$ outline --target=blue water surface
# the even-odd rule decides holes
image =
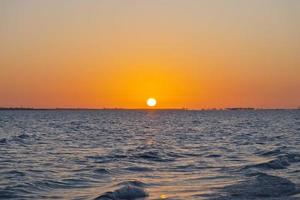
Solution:
[[[139,188],[148,193],[147,200],[162,199],[300,199],[300,110],[274,110],[208,111],[168,110],[153,111],[140,110],[1,110],[0,115],[0,199],[95,199],[101,195],[116,191],[121,188],[131,186]]]

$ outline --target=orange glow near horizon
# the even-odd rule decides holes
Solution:
[[[299,23],[300,13],[300,3],[293,0],[265,2],[254,0],[250,2],[212,1],[177,0],[167,1],[84,1],[64,2],[47,0],[43,1],[33,0],[24,1],[2,0],[0,6],[0,107],[5,107],[84,108],[148,108],[144,101],[152,96],[158,99],[159,103],[155,108],[189,108],[193,109],[235,107],[294,108],[300,106],[298,89],[300,85],[299,40],[300,27]]]

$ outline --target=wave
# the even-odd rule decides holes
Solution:
[[[96,198],[94,199],[97,200],[132,200],[144,198],[149,196],[149,195],[145,190],[144,188],[143,188],[145,184],[141,182],[137,181],[131,181],[127,182],[119,183],[122,185],[125,183],[126,185],[116,190],[111,192],[107,192],[103,194]]]
[[[7,139],[6,138],[2,138],[1,140],[0,138],[0,145],[4,145],[8,143]]]
[[[168,160],[164,159],[162,155],[160,155],[160,153],[153,151],[150,151],[146,152],[138,153],[135,157],[151,161],[163,162]]]
[[[253,199],[270,198],[274,198],[287,199],[291,196],[299,193],[300,191],[294,183],[287,179],[281,177],[269,175],[264,173],[256,173],[251,176],[248,181],[243,181],[239,183],[232,185],[226,187],[222,189],[222,192],[225,193],[225,196],[213,198],[219,200],[224,199]]]
[[[103,155],[95,156],[86,156],[86,159],[91,160],[96,163],[110,163],[116,161],[120,161],[120,159],[124,159],[128,157],[127,155],[117,154],[111,154],[109,155],[105,155],[101,156]]]
[[[18,195],[17,195],[15,191],[10,191],[5,189],[1,190],[3,189],[0,189],[0,199],[20,199],[24,198],[24,196]]]
[[[94,172],[94,173],[99,174],[110,174],[111,173],[109,169],[103,168],[97,168],[99,169],[95,169]]]
[[[13,186],[8,186],[1,188],[0,189],[0,199],[26,199],[33,198],[34,194],[27,186],[27,184],[17,184]]]
[[[13,178],[14,177],[21,177],[25,176],[25,173],[17,170],[11,170],[9,171],[1,172],[1,175],[7,177]]]
[[[25,139],[31,137],[27,134],[23,133],[24,134],[21,134],[15,137],[16,138],[21,139]]]
[[[283,147],[279,148],[277,148],[273,150],[260,152],[259,154],[263,156],[269,156],[280,155],[278,154],[282,153],[282,151]]]
[[[17,143],[23,143],[27,140],[30,139],[31,136],[27,134],[23,133],[23,134],[18,135],[10,137],[11,138],[1,138],[0,141],[0,145],[6,145],[12,142],[12,143],[16,142]]]
[[[123,169],[125,170],[135,172],[145,172],[154,171],[152,169],[145,167],[131,166],[133,167],[127,167]]]
[[[145,183],[137,180],[131,180],[129,181],[124,181],[117,184],[116,186],[129,186],[127,185],[138,187],[142,187],[142,188],[147,186],[149,185]]]
[[[279,156],[276,158],[267,162],[261,163],[256,164],[252,165],[245,166],[243,169],[255,168],[270,169],[275,169],[273,170],[282,169],[286,169],[291,163],[300,162],[300,154],[294,153],[290,153],[288,154]]]

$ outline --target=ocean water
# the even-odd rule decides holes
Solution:
[[[149,200],[162,199],[184,200],[183,199],[300,199],[300,110],[267,110],[245,111],[163,111],[89,110],[7,111],[2,110],[0,114],[0,199],[115,199],[145,199]]]

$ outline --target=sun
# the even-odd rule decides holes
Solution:
[[[153,107],[156,106],[157,101],[155,101],[157,100],[153,98],[149,98],[148,100],[147,98],[147,104],[149,107]]]

